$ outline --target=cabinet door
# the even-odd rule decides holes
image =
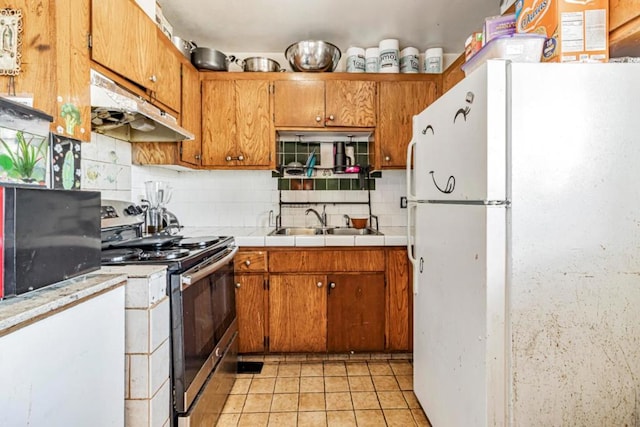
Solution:
[[[236,125],[235,120],[235,90],[233,81],[206,80],[202,82],[202,166],[231,166],[226,160],[227,156],[235,156]]]
[[[202,116],[201,111],[201,107],[200,84],[198,72],[195,68],[188,64],[182,64],[182,93],[181,122],[181,126],[195,134],[195,139],[191,141],[181,141],[181,161],[198,166],[200,164],[201,152],[201,120]]]
[[[92,59],[100,64],[138,84],[151,90],[155,89],[152,59],[156,58],[157,40],[156,26],[141,9],[130,0],[111,0],[109,1],[92,1]]]
[[[286,127],[324,127],[325,109],[324,81],[298,80],[274,81],[274,122],[275,126]]]
[[[239,335],[239,353],[264,352],[266,317],[265,303],[266,299],[265,279],[263,275],[249,274],[236,274],[236,307]]]
[[[156,84],[155,98],[162,103],[177,112],[180,112],[181,102],[181,59],[178,52],[174,50],[171,43],[159,30],[157,31],[156,70],[157,81]]]
[[[610,31],[612,31],[635,18],[640,16],[640,0],[610,0]]]
[[[413,311],[412,302],[412,283],[411,270],[405,248],[394,248],[387,250],[386,272],[387,276],[387,295],[386,322],[387,350],[394,351],[407,351],[412,349],[412,315]]]
[[[324,352],[327,348],[327,299],[326,276],[309,274],[301,275],[276,275],[270,275],[269,294],[269,351],[274,352]]]
[[[363,351],[382,351],[384,347],[385,308],[384,273],[370,273],[368,274],[344,274],[328,276],[329,287],[328,292],[328,341],[327,346],[329,352]]]
[[[406,164],[406,149],[412,137],[412,118],[433,102],[437,96],[437,84],[433,81],[406,81],[402,82],[380,82],[379,95],[379,117],[376,138],[376,142],[380,142],[380,168],[404,168]]]
[[[236,160],[236,166],[269,166],[271,161],[271,154],[275,146],[275,136],[272,131],[270,113],[270,105],[269,82],[265,80],[244,80],[235,82],[236,93],[235,97],[236,107],[235,116],[237,133],[236,137],[237,147],[232,157],[240,157],[244,160]]]
[[[368,81],[326,81],[325,101],[326,105],[325,120],[326,126],[357,127],[374,127],[376,123],[376,82]]]

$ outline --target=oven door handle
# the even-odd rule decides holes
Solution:
[[[181,290],[183,291],[188,288],[191,284],[195,283],[205,277],[206,277],[217,270],[222,266],[226,264],[234,258],[238,250],[238,247],[233,247],[228,254],[223,257],[223,258],[208,265],[202,265],[202,264],[191,269],[181,275]],[[189,271],[195,271],[192,273]]]

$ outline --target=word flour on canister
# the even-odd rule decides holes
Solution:
[[[609,47],[608,39],[609,27],[609,0],[516,0],[516,32],[521,33],[532,33],[541,34],[547,37],[543,47],[542,62],[607,62]]]

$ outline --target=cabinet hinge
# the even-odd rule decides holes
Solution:
[[[267,349],[269,348],[269,338],[268,336],[264,336],[263,345],[264,343],[264,348]]]
[[[91,33],[88,33],[87,36],[87,45],[90,50],[92,47],[92,37]]]
[[[263,284],[263,289],[265,290],[269,290],[269,281],[268,279],[264,279]]]

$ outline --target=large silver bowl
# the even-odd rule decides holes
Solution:
[[[308,40],[295,43],[289,46],[285,52],[285,56],[294,71],[311,72],[327,72],[334,71],[338,64],[341,54],[340,49],[336,46],[328,42],[315,40]]]

